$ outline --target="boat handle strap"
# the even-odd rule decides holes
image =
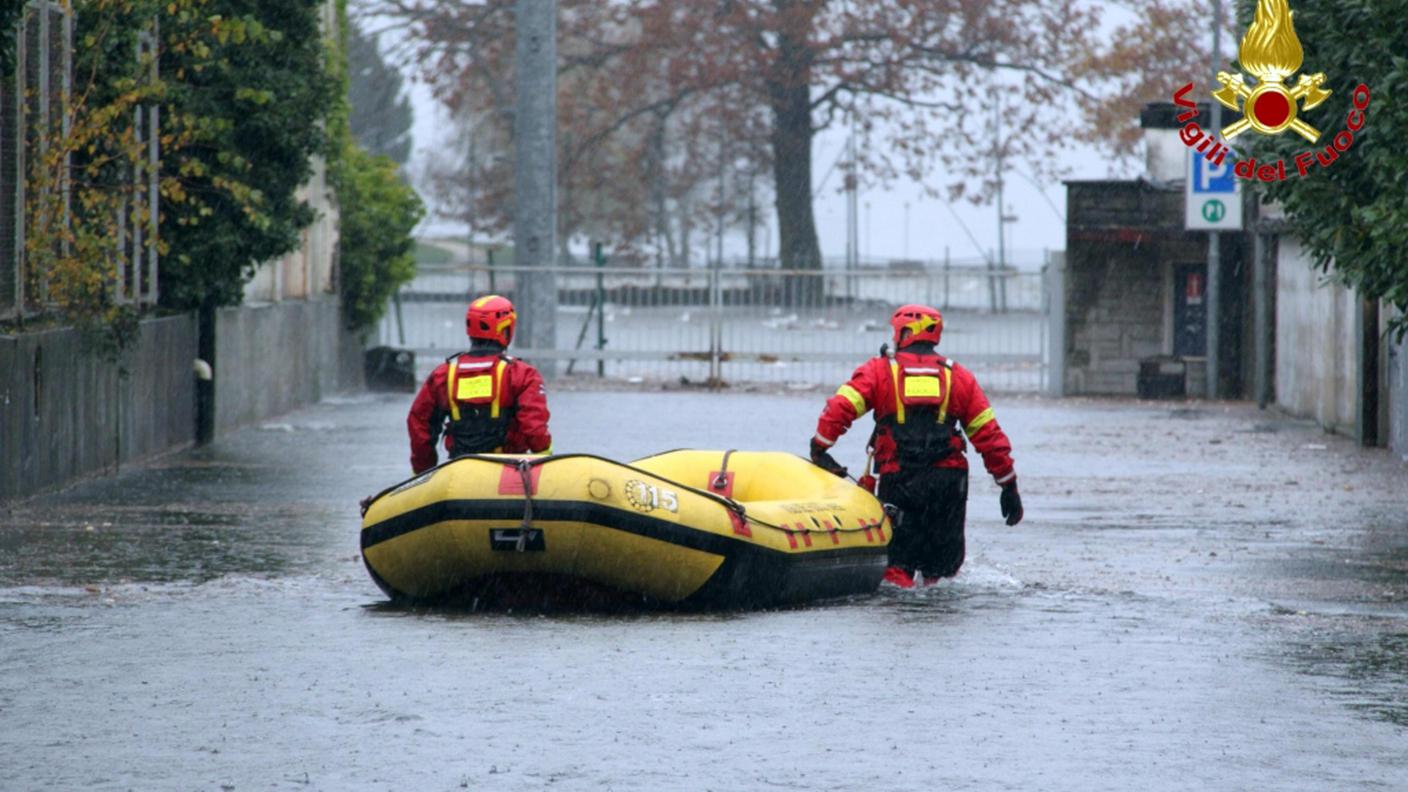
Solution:
[[[719,473],[712,482],[712,488],[716,490],[722,491],[726,489],[728,485],[727,476],[727,466],[731,455],[735,449],[729,449],[724,452]]]

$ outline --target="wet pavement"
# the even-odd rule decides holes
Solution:
[[[1013,439],[1028,519],[1014,529],[1001,524],[991,480],[975,476],[969,509],[969,561],[958,578],[922,592],[883,591],[870,597],[778,612],[535,616],[389,608],[359,562],[357,499],[405,476],[404,395],[346,396],[230,436],[218,443],[0,510],[0,790],[499,789],[1268,789],[1408,789],[1408,469],[1385,454],[1250,406],[995,397],[999,419]],[[551,394],[557,449],[629,458],[681,446],[804,449],[824,394],[704,394],[584,390]],[[841,442],[840,459],[858,467],[864,431]]]

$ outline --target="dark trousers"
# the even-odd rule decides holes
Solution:
[[[965,553],[965,530],[968,471],[964,469],[928,468],[885,475],[879,479],[878,499],[899,509],[889,549],[889,563],[912,573],[917,569],[926,579],[954,576],[963,564]]]

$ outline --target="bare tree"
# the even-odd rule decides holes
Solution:
[[[1041,176],[1060,173],[1059,152],[1072,141],[1102,141],[1116,157],[1130,152],[1136,139],[1137,106],[1167,96],[1172,82],[1205,71],[1203,24],[1192,0],[875,0],[868,2],[840,0],[641,0],[626,4],[562,0],[560,28],[564,186],[571,192],[574,168],[587,161],[609,170],[622,207],[654,206],[654,236],[669,237],[660,223],[661,190],[648,186],[662,171],[640,167],[683,156],[689,166],[679,169],[696,193],[675,199],[701,206],[692,216],[718,214],[696,182],[736,151],[748,174],[760,166],[770,169],[783,264],[811,270],[822,265],[812,203],[814,137],[833,124],[852,120],[863,138],[858,164],[866,179],[879,184],[903,174],[917,179],[942,165],[951,197],[987,198],[995,187],[994,155]],[[511,113],[500,97],[511,75],[502,53],[513,34],[507,0],[470,6],[421,0],[367,0],[369,9],[407,30],[405,49],[447,104],[476,102]],[[986,130],[998,106],[1006,128],[1024,132],[1003,137],[1000,151]],[[677,227],[681,245],[691,226]]]

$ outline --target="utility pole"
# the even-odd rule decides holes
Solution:
[[[849,176],[847,191],[847,235],[846,269],[849,274],[859,267],[859,229],[858,206],[858,170],[856,140],[856,126],[854,112],[852,109],[851,124],[851,133],[848,142]],[[847,277],[849,292],[851,278]]]
[[[866,201],[864,205],[865,213],[865,218],[864,239],[866,247],[867,256],[872,248],[873,242],[870,225],[871,207],[870,202]]]
[[[1016,216],[1007,213],[1007,209],[1004,204],[1005,168],[1005,148],[1001,139],[1001,101],[999,97],[996,124],[998,132],[996,143],[998,148],[996,157],[997,171],[998,247],[998,274],[996,303],[1000,312],[1007,312],[1006,277],[1005,272],[1007,267],[1005,241],[1006,237],[1005,230],[1007,224],[1017,220]]]
[[[1004,182],[1004,154],[1001,136],[1001,102],[1000,95],[997,101],[994,120],[995,128],[994,142],[996,149],[995,161],[996,169],[996,203],[998,218],[998,251],[997,264],[1000,269],[1006,267],[1005,252]]]
[[[995,268],[1005,266],[1005,231],[1003,215],[1003,148],[1001,138],[1001,99],[998,93],[994,109],[994,154],[993,158],[996,170],[997,235],[997,248],[996,261],[990,256],[987,263],[990,312],[998,312],[998,303]]]
[[[749,167],[748,196],[748,205],[747,210],[748,220],[747,253],[748,268],[751,270],[756,269],[756,236],[757,212],[755,192],[756,168],[750,163]]]
[[[1222,300],[1222,249],[1218,247],[1221,235],[1214,231],[1208,231],[1208,308],[1204,315],[1207,319],[1208,357],[1208,399],[1217,399],[1219,392],[1218,388],[1219,350],[1222,341],[1221,334],[1222,312],[1218,307]],[[1208,85],[1214,85],[1218,78],[1218,66],[1222,64],[1222,0],[1212,0],[1212,78]],[[1212,111],[1212,123],[1208,128],[1208,135],[1215,135],[1222,130],[1222,105],[1217,101],[1209,101]]]
[[[515,9],[516,35],[515,177],[514,258],[519,309],[522,321],[521,342],[532,349],[555,350],[557,295],[553,267],[557,249],[556,160],[556,32],[557,0],[517,0]],[[537,360],[538,369],[551,378],[557,368],[554,360]]]
[[[473,299],[475,291],[475,278],[473,268],[473,250],[475,242],[474,223],[475,197],[475,184],[474,173],[476,158],[476,134],[477,130],[466,114],[466,126],[468,130],[468,142],[466,166],[466,269],[468,281],[469,297]]]
[[[718,183],[718,204],[716,216],[716,260],[721,268],[723,261],[723,244],[725,220],[725,200],[726,196],[725,175],[726,137],[721,122],[720,127],[718,171],[717,175]]]
[[[1205,312],[1206,322],[1206,394],[1209,399],[1219,398],[1220,292],[1220,233],[1214,230],[1208,232],[1207,281],[1206,292],[1207,307]],[[1222,0],[1213,0],[1212,41],[1213,60],[1210,85],[1216,83],[1216,74],[1221,62],[1221,46],[1220,25],[1222,13]],[[1221,110],[1219,101],[1210,101],[1211,121],[1209,129],[1209,135],[1219,134],[1221,127]]]

